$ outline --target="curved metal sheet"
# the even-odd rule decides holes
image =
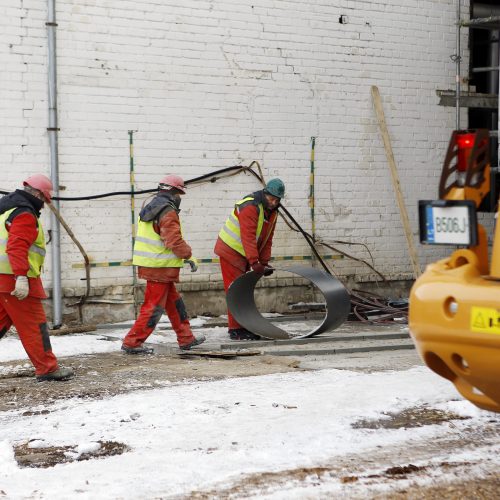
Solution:
[[[261,277],[251,271],[237,278],[229,287],[226,298],[229,310],[239,324],[253,333],[269,339],[287,339],[291,336],[284,330],[276,326],[260,314],[255,303],[254,290],[257,283]],[[305,335],[296,336],[295,338],[302,338],[311,337],[338,327],[345,322],[350,310],[350,298],[344,286],[334,277],[315,268],[303,266],[298,266],[280,270],[298,275],[312,282],[324,296],[326,304],[326,315],[321,324]]]

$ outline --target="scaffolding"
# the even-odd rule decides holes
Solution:
[[[456,53],[451,57],[456,66],[456,90],[441,90],[437,92],[440,98],[440,105],[456,107],[456,129],[461,130],[460,110],[461,106],[469,110],[469,120],[471,116],[471,110],[492,110],[487,127],[482,122],[480,128],[489,129],[489,134],[492,139],[492,152],[495,152],[495,140],[496,142],[496,164],[492,165],[491,172],[491,193],[486,206],[486,211],[491,211],[496,206],[500,189],[500,142],[499,138],[500,122],[500,78],[499,74],[500,62],[500,7],[472,2],[469,19],[462,19],[461,6],[462,0],[457,0],[456,19]],[[461,89],[462,80],[461,69],[461,31],[464,27],[470,30],[488,30],[490,34],[488,39],[485,43],[489,44],[488,59],[488,64],[474,67],[470,67],[469,75],[490,74],[486,84],[482,83],[486,88],[486,93],[471,91],[471,87],[466,91]],[[486,119],[487,114],[475,116],[475,120],[481,122]],[[471,63],[476,63],[471,52]],[[472,128],[479,128],[473,125]]]
[[[500,31],[500,15],[492,15],[485,17],[474,17],[468,20],[462,20],[460,12],[460,4],[461,0],[458,0],[457,15],[457,85],[456,98],[457,120],[459,120],[460,108],[461,103],[460,80],[460,29],[463,28]],[[496,97],[497,121],[497,126],[496,130],[490,130],[490,136],[497,138],[497,165],[493,173],[495,176],[500,170],[500,142],[499,138],[500,122],[500,79],[498,77]],[[471,73],[494,72],[498,72],[500,67],[500,49],[496,52],[499,57],[496,65],[481,67],[471,68]],[[471,108],[478,104],[477,97],[469,93],[469,97],[473,97],[467,103]],[[497,36],[496,43],[499,44],[499,36]],[[459,122],[457,122],[457,129],[460,128]],[[491,95],[486,95],[490,98],[491,101]]]

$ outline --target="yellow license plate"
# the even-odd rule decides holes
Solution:
[[[472,306],[471,310],[470,323],[471,330],[476,332],[487,333],[500,334],[500,310],[495,308],[476,307]]]

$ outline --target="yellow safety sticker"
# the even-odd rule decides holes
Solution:
[[[500,309],[471,306],[470,326],[472,331],[484,333],[500,334]]]

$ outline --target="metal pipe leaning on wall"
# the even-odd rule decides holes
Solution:
[[[251,271],[236,279],[229,287],[226,298],[229,310],[239,324],[251,332],[269,339],[287,339],[291,336],[284,330],[276,326],[260,314],[255,303],[254,292],[256,284],[263,277]],[[326,314],[322,322],[307,334],[296,336],[296,338],[306,338],[334,329],[342,325],[346,320],[350,311],[350,297],[342,283],[331,275],[312,267],[298,266],[280,270],[298,275],[309,280],[322,294],[325,298]]]

